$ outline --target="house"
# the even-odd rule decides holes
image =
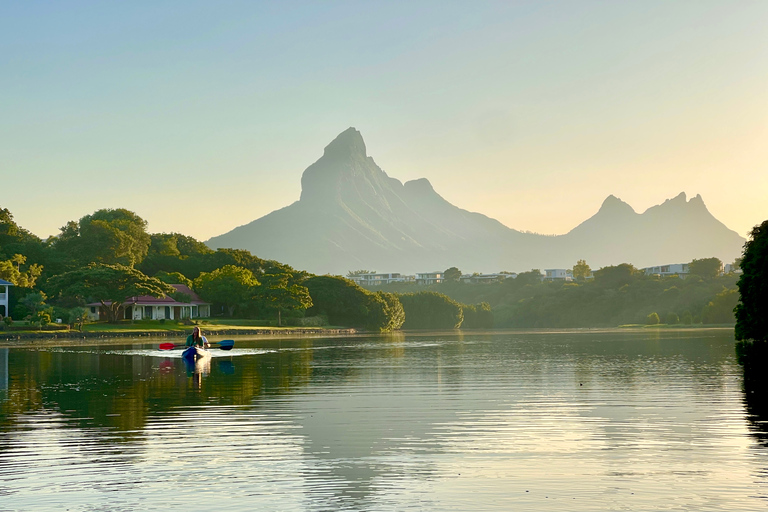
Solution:
[[[4,317],[9,315],[9,287],[14,286],[13,284],[0,278],[0,317]]]
[[[685,278],[689,272],[689,266],[686,262],[681,264],[672,264],[648,267],[642,269],[645,275],[658,275],[664,277],[677,275],[681,278]]]
[[[163,319],[176,320],[187,318],[210,317],[211,304],[204,301],[193,291],[185,285],[177,284],[171,284],[177,293],[175,298],[171,296],[160,297],[148,296],[129,297],[124,303],[124,318],[135,320],[159,320]],[[92,303],[87,305],[89,319],[93,321],[103,318],[103,313],[101,309],[101,303]],[[184,301],[176,300],[181,299],[180,295],[185,295],[188,300]]]
[[[481,274],[477,273],[475,274],[466,274],[461,276],[460,281],[464,283],[478,284],[481,283],[489,283],[502,281],[511,278],[513,279],[517,277],[517,273],[503,273]]]
[[[437,284],[442,283],[445,278],[444,272],[440,272],[436,271],[436,272],[421,273],[417,273],[415,278],[416,284],[426,285]]]
[[[572,270],[570,269],[545,269],[544,274],[542,278],[543,281],[573,281]]]
[[[399,273],[365,273],[349,277],[352,281],[361,286],[377,286],[385,284],[412,282],[415,280],[415,276],[402,275]]]

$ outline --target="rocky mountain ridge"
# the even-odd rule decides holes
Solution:
[[[570,267],[579,259],[585,259],[593,267],[629,262],[639,266],[673,263],[714,256],[730,262],[740,254],[744,239],[712,216],[699,195],[687,200],[684,193],[640,213],[613,195],[607,197],[597,213],[564,235],[548,236],[526,233],[510,228],[487,216],[458,208],[442,198],[425,178],[404,183],[387,175],[368,154],[361,133],[349,127],[325,147],[323,155],[303,172],[301,198],[292,204],[207,241],[212,248],[226,247],[246,249],[263,258],[273,259],[316,273],[346,274],[349,270],[363,268],[387,272],[433,271],[455,266],[467,271],[521,271],[536,268]]]

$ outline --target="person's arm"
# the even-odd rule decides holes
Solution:
[[[209,348],[210,346],[206,337],[205,336],[201,336],[201,337],[203,344],[203,348]]]

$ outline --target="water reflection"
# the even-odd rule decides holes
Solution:
[[[145,345],[6,351],[6,396],[0,403],[0,494],[12,499],[16,508],[28,508],[33,499],[57,499],[56,488],[86,506],[88,499],[108,497],[110,508],[181,508],[200,511],[217,507],[216,493],[201,493],[193,484],[199,478],[227,494],[230,506],[287,510],[405,510],[440,509],[507,510],[520,507],[535,510],[679,509],[750,510],[766,489],[766,407],[746,377],[742,396],[740,371],[734,360],[732,336],[721,331],[643,333],[553,332],[402,335],[332,339],[238,341],[235,349],[187,367],[181,358]],[[752,447],[747,428],[759,442]],[[66,464],[59,458],[63,450],[70,457]],[[169,486],[179,491],[167,497]],[[43,474],[49,487],[39,485]]]

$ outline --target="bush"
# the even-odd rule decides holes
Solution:
[[[665,318],[665,323],[669,325],[679,324],[680,323],[680,319],[678,315],[677,314],[673,312],[668,312]]]
[[[462,305],[442,294],[434,292],[405,293],[399,297],[405,312],[405,322],[402,326],[406,329],[457,329],[461,327],[463,320]]]
[[[693,317],[690,311],[684,311],[680,317],[680,323],[684,324],[685,325],[691,325],[693,322]]]
[[[655,312],[653,312],[646,316],[646,324],[649,325],[657,325],[660,323],[660,319],[658,314]]]

